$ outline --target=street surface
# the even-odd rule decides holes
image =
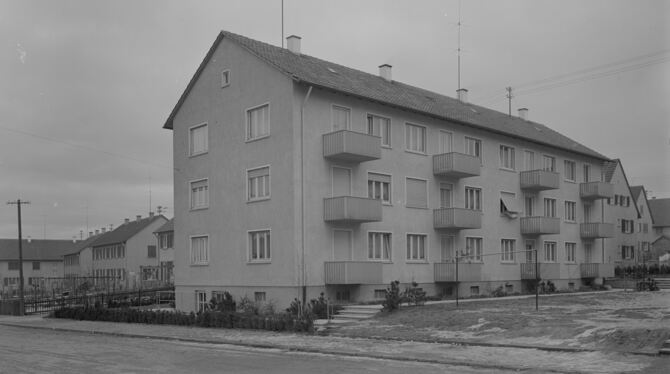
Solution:
[[[213,373],[358,373],[407,373],[411,372],[432,373],[502,373],[511,372],[497,369],[386,360],[306,353],[289,352],[276,349],[253,349],[221,344],[193,343],[148,339],[133,338],[4,326],[0,326],[0,373]]]

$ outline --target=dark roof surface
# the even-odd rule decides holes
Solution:
[[[644,189],[644,187],[642,186],[631,186],[630,189],[632,196],[635,201],[639,198],[640,194]]]
[[[604,181],[610,183],[612,182],[612,179],[618,163],[620,163],[619,162],[618,158],[614,160],[605,162],[603,165],[603,169]]]
[[[69,255],[76,254],[80,253],[83,250],[88,247],[91,247],[97,240],[102,238],[103,236],[107,234],[107,233],[103,234],[100,234],[91,236],[86,239],[79,241],[78,241],[71,246],[70,250],[65,253],[65,255]]]
[[[389,82],[379,76],[364,72],[303,54],[296,54],[285,49],[222,30],[174,108],[163,127],[171,130],[174,117],[222,39],[227,38],[241,46],[257,57],[299,82],[371,100],[395,107],[423,114],[445,120],[453,121],[474,127],[523,139],[604,160],[609,160],[606,156],[594,151],[539,123],[528,121],[477,105],[463,103],[456,99],[396,81]]]
[[[153,232],[158,233],[174,231],[174,219],[175,218],[171,219],[166,223],[158,229]]]
[[[653,220],[654,218],[653,226],[659,226],[663,227],[666,226],[670,226],[670,198],[665,198],[661,199],[652,199],[647,201],[652,212]]]
[[[62,260],[63,255],[69,252],[75,244],[72,240],[52,240],[48,239],[44,240],[34,239],[30,240],[22,239],[22,248],[23,260],[28,261],[58,261]],[[17,239],[0,239],[0,260],[18,260],[19,255]]]
[[[159,215],[151,217],[148,217],[122,224],[112,231],[102,235],[100,239],[96,240],[92,245],[94,247],[104,246],[113,244],[122,243],[126,241],[154,222],[161,219],[166,220],[165,216]]]

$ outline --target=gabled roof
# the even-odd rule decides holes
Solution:
[[[664,198],[662,199],[655,199],[647,200],[652,213],[653,219],[653,227],[663,227],[670,226],[670,198]]]
[[[644,186],[632,186],[631,185],[630,190],[633,196],[634,201],[638,200],[640,196],[641,193],[644,201],[647,206],[647,211],[652,221],[652,226],[653,224],[654,218],[653,213],[649,204],[649,200],[648,200]]]
[[[92,247],[97,247],[122,243],[126,241],[156,221],[161,219],[166,220],[165,216],[159,215],[155,216],[152,216],[122,224],[112,231],[105,234],[98,240],[92,243]]]
[[[171,219],[162,226],[153,232],[156,233],[161,233],[174,231],[174,219],[175,218]]]
[[[630,189],[632,196],[634,200],[638,200],[638,199],[640,195],[644,190],[644,187],[642,186],[631,186]]]
[[[221,31],[164,124],[163,128],[172,129],[174,117],[222,40],[226,38],[242,47],[260,59],[297,82],[377,102],[394,107],[484,130],[506,135],[608,161],[606,156],[594,151],[539,123],[528,121],[477,105],[464,103],[456,99],[396,81],[388,81],[378,76],[303,54],[296,54],[285,49],[225,31]]]
[[[22,243],[22,253],[24,261],[61,261],[64,254],[71,250],[74,243],[70,240],[32,239],[29,241],[23,238]],[[0,239],[0,260],[8,261],[9,260],[18,260],[19,255],[17,239]]]
[[[666,235],[662,235],[660,236],[652,242],[652,245],[654,245],[659,242],[662,241],[669,241],[670,243],[670,236]]]
[[[68,255],[77,254],[79,253],[86,248],[91,247],[92,247],[95,242],[96,241],[108,233],[104,233],[106,234],[100,234],[91,236],[86,239],[79,241],[76,242],[64,255]]]
[[[615,159],[613,160],[604,162],[603,167],[603,171],[604,181],[610,183],[612,182],[612,179],[614,175],[616,168],[620,161],[619,159]]]

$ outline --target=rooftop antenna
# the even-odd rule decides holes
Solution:
[[[462,24],[461,19],[461,0],[459,0],[458,7],[458,24],[457,22],[458,30],[458,47],[457,51],[458,67],[458,88],[460,91],[461,87],[461,28]]]
[[[284,0],[281,0],[281,36],[282,48],[284,48]]]
[[[152,210],[152,208],[151,193],[152,193],[151,188],[151,173],[149,176],[149,212],[153,211]]]
[[[506,96],[508,100],[509,112],[509,114],[510,118],[512,114],[511,111],[511,106],[512,98],[514,97],[512,93],[512,88],[513,87],[509,86],[505,88],[507,92]]]

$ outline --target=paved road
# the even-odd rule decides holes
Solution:
[[[251,349],[219,344],[207,344],[132,338],[0,326],[0,373],[190,373],[339,373],[407,373],[411,372],[434,373],[505,373],[499,370],[421,363],[289,352],[270,349]]]

